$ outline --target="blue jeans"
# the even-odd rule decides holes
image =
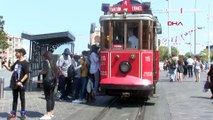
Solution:
[[[96,93],[98,90],[100,78],[100,71],[98,70],[94,75],[93,73],[94,77],[94,87],[93,91]]]
[[[175,81],[176,79],[176,75],[177,69],[171,69],[170,67],[170,77],[171,81]]]
[[[81,96],[80,94],[81,99],[85,99],[86,97],[86,91],[88,80],[88,78],[86,77],[81,77]]]
[[[74,100],[79,99],[79,96],[81,88],[81,78],[74,78],[73,85],[73,95],[72,100]]]

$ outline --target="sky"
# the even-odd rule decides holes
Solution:
[[[81,53],[81,51],[86,49],[89,42],[89,38],[90,24],[95,22],[98,27],[99,25],[99,17],[104,14],[101,10],[102,3],[110,3],[110,5],[115,4],[121,0],[86,0],[82,1],[78,0],[0,0],[0,14],[5,21],[4,29],[8,34],[20,37],[22,32],[30,34],[39,34],[57,32],[68,31],[72,33],[76,38],[75,45],[75,53]],[[170,26],[171,36],[178,44],[174,46],[179,49],[180,53],[183,54],[190,51],[190,45],[184,43],[189,43],[190,39],[192,44],[191,49],[192,53],[194,50],[194,31],[191,35],[191,39],[189,33],[181,39],[180,35],[194,29],[194,12],[184,12],[185,9],[194,9],[194,0],[169,0],[172,9],[178,9],[183,8],[183,13],[177,12],[170,12],[171,16],[170,21],[176,21],[181,22],[184,26]],[[208,8],[209,1],[211,2],[212,6],[211,12],[213,15],[213,2],[212,0],[197,0],[197,9],[199,10],[196,15],[197,27],[203,27],[203,29],[197,30],[197,42],[196,51],[197,53],[204,49],[207,43],[208,39],[208,26],[207,22]],[[162,26],[163,33],[159,35],[159,39],[165,42],[168,37],[168,28],[167,24],[168,20],[167,12],[159,12],[160,11],[165,11],[168,7],[168,0],[143,0],[143,2],[151,2],[151,9],[153,10],[153,14],[157,16]],[[63,52],[64,48],[69,46],[65,45],[57,49],[55,53],[59,54]],[[24,40],[24,45],[28,50],[29,43],[27,40]],[[211,39],[209,40],[213,42],[213,29],[210,28]],[[213,18],[211,18],[211,27],[213,22]],[[175,39],[177,35],[177,41]]]

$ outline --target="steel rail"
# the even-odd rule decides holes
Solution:
[[[97,116],[94,116],[96,117],[92,120],[99,120],[103,119],[105,115],[109,112],[110,108],[120,99],[117,97],[116,98],[112,100],[113,101],[109,103]]]

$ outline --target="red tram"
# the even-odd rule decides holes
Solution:
[[[141,2],[134,0],[124,0],[110,7],[110,4],[102,4],[102,10],[104,13],[104,15],[100,17],[101,31],[100,29],[101,35],[100,46],[101,50],[100,55],[101,78],[100,82],[101,88],[107,95],[116,95],[139,96],[147,97],[154,91],[155,85],[159,79],[159,56],[158,47],[157,34],[161,32],[160,24],[157,19],[157,17],[153,16],[150,7],[150,3],[148,2],[141,3]]]

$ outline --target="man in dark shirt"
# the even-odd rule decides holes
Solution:
[[[21,104],[21,117],[24,118],[25,118],[26,113],[25,108],[25,88],[28,77],[29,69],[29,63],[25,60],[24,56],[26,53],[25,49],[21,48],[22,49],[17,49],[15,50],[16,54],[15,54],[18,60],[10,67],[6,65],[6,63],[3,64],[4,67],[8,70],[13,72],[10,83],[10,87],[12,88],[13,100],[12,110],[9,115],[10,118],[15,118],[16,116],[17,107],[18,99],[18,94],[20,94]]]

